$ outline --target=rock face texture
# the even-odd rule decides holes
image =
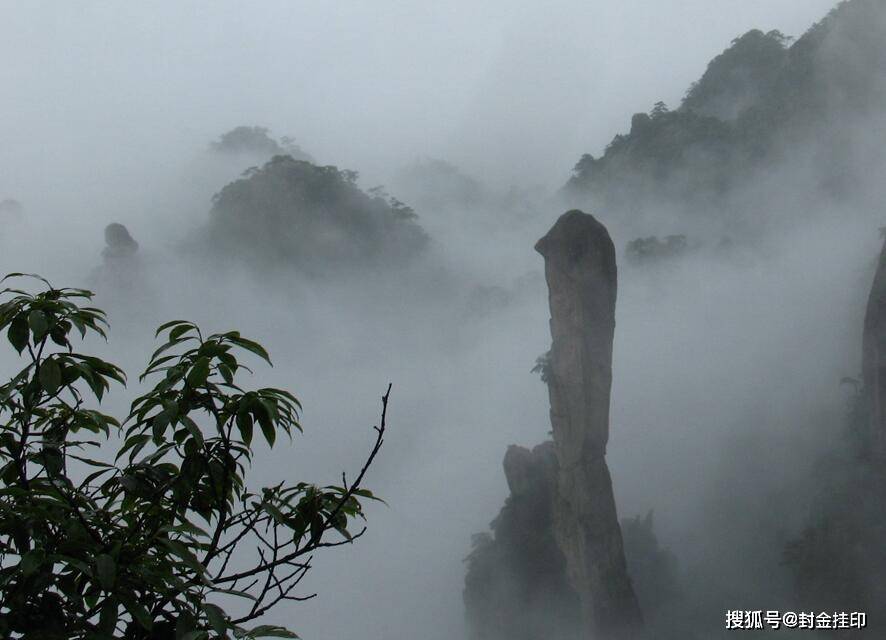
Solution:
[[[878,265],[868,302],[864,321],[863,338],[863,385],[865,392],[869,420],[867,438],[868,453],[875,459],[882,460],[886,457],[886,243],[880,253]]]
[[[617,276],[614,245],[605,227],[590,215],[574,210],[565,213],[535,247],[545,259],[545,272],[549,290],[552,344],[549,360],[548,383],[551,406],[550,416],[559,468],[554,513],[554,535],[565,557],[569,580],[580,598],[582,620],[589,636],[611,639],[635,638],[642,628],[642,616],[627,570],[609,470],[605,458],[608,435]]]
[[[474,550],[468,558],[465,598],[469,626],[473,640],[637,640],[643,633],[642,615],[628,572],[605,453],[609,434],[609,414],[617,277],[614,246],[605,227],[588,214],[572,210],[563,215],[536,247],[544,258],[551,314],[552,348],[537,366],[549,388],[553,440],[530,450],[511,445],[504,459],[504,469],[511,495],[492,527],[495,536],[475,536]]]
[[[549,387],[551,406],[551,421],[561,467],[567,469],[584,460],[594,460],[604,457],[609,433],[609,411],[612,376],[612,348],[614,336],[617,277],[614,246],[605,227],[588,214],[574,210],[564,214],[534,248],[545,258],[545,275],[549,289],[550,321],[552,344],[549,360]]]

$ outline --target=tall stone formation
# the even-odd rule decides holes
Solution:
[[[879,261],[869,298],[865,316],[863,334],[863,381],[869,418],[868,442],[869,454],[874,458],[882,460],[886,457],[886,243],[880,253]]]
[[[575,210],[564,214],[535,247],[544,257],[550,299],[552,346],[548,356],[540,360],[543,379],[549,387],[553,440],[531,450],[510,446],[503,462],[511,496],[492,525],[493,535],[476,535],[468,566],[464,595],[471,640],[638,640],[642,635],[642,616],[628,572],[605,453],[608,439],[612,352],[617,279],[614,246],[605,228],[591,216]]]
[[[643,628],[641,612],[627,570],[609,470],[605,458],[608,435],[617,277],[614,245],[605,227],[590,215],[574,209],[564,214],[535,247],[545,259],[545,272],[549,290],[552,343],[547,374],[554,442],[558,461],[557,494],[554,506],[554,535],[566,559],[568,577],[579,598],[583,625],[590,638],[634,640]]]

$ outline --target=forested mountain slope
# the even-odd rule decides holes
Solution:
[[[886,109],[886,4],[878,0],[849,0],[842,3],[795,41],[776,31],[751,31],[733,41],[730,47],[711,61],[702,77],[690,87],[680,107],[671,111],[660,101],[649,114],[634,114],[629,133],[617,135],[599,158],[584,154],[562,192],[571,203],[594,207],[614,218],[653,219],[663,211],[670,211],[685,221],[720,219],[731,229],[744,230],[775,217],[789,215],[789,203],[774,195],[787,190],[843,203],[864,204],[868,178],[883,161],[882,151],[865,147],[866,130],[881,123]]]

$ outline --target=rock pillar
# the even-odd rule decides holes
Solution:
[[[565,557],[569,580],[579,597],[584,628],[588,638],[607,640],[634,640],[642,631],[642,616],[627,570],[610,475],[605,458],[608,435],[617,276],[614,245],[605,227],[592,216],[576,210],[565,213],[536,245],[536,250],[544,257],[551,315],[552,346],[549,358],[548,384],[551,407],[550,414],[559,469],[553,523],[555,537]]]

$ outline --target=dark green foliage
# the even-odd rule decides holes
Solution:
[[[535,364],[530,372],[539,374],[541,380],[544,384],[548,384],[550,382],[552,374],[551,359],[551,352],[547,351],[536,359]]]
[[[764,32],[753,30],[732,41],[731,47],[712,60],[702,78],[691,86],[683,102],[682,108],[704,115],[713,116],[723,120],[733,120],[746,108],[759,102],[764,96],[773,91],[787,57],[786,45],[790,40],[778,31]]]
[[[78,303],[91,298],[90,291],[54,288],[42,279],[47,288],[36,294],[10,287],[0,292],[0,327],[25,366],[0,388],[0,638],[112,640],[296,637],[281,627],[248,625],[281,601],[301,599],[294,591],[309,570],[312,554],[321,548],[347,544],[362,533],[348,531],[352,521],[364,518],[359,499],[374,497],[360,485],[383,440],[384,412],[374,448],[356,480],[322,488],[305,482],[283,483],[253,491],[245,482],[257,433],[270,445],[300,429],[298,400],[286,390],[267,388],[250,390],[240,386],[245,354],[270,362],[264,348],[234,331],[206,336],[192,322],[170,321],[157,331],[164,341],[151,357],[142,378],[155,381],[154,387],[133,401],[130,414],[121,422],[95,408],[114,383],[124,384],[125,375],[117,366],[75,350],[77,339],[91,334],[106,335],[104,312]]]
[[[599,159],[586,154],[576,165],[563,193],[578,204],[588,199],[615,215],[629,216],[663,209],[711,216],[714,212],[731,222],[740,217],[742,225],[755,223],[768,212],[735,195],[744,187],[755,184],[762,169],[791,165],[798,148],[812,148],[816,163],[808,172],[808,190],[819,189],[827,196],[842,197],[853,192],[852,151],[851,139],[861,118],[876,117],[886,109],[886,6],[878,0],[852,0],[842,3],[793,44],[780,32],[751,31],[733,41],[732,46],[712,61],[701,79],[691,86],[681,107],[672,112],[659,102],[650,114],[635,114],[629,133],[616,136]]]
[[[286,156],[277,156],[262,167],[248,170],[242,178],[226,186],[214,199],[210,228],[214,248],[227,256],[255,263],[296,266],[309,273],[372,266],[394,266],[403,264],[423,250],[427,242],[425,234],[415,221],[414,211],[401,202],[379,191],[372,195],[363,192],[356,184],[357,174],[330,166],[321,167]]]
[[[702,116],[690,111],[669,111],[660,103],[650,115],[640,114],[634,117],[630,134],[616,136],[607,148],[603,157],[598,159],[586,154],[575,166],[573,176],[567,185],[567,190],[574,193],[587,192],[598,195],[608,207],[629,207],[631,203],[655,196],[663,191],[670,197],[690,201],[704,196],[708,192],[726,189],[725,173],[732,162],[730,155],[736,135],[731,125],[712,117]]]

